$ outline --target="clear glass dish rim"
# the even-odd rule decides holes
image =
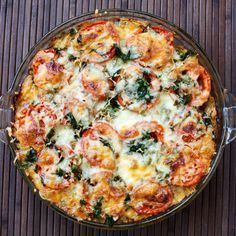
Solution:
[[[218,73],[213,64],[199,44],[186,32],[172,23],[158,16],[144,12],[134,10],[112,9],[105,9],[96,14],[93,12],[85,13],[70,19],[57,26],[50,31],[33,46],[25,57],[22,63],[17,71],[12,84],[12,85],[7,93],[12,93],[18,90],[20,82],[18,81],[21,77],[22,71],[28,66],[31,59],[36,52],[43,47],[42,45],[45,41],[49,41],[52,37],[53,34],[65,31],[64,27],[68,26],[68,30],[73,25],[74,25],[88,21],[88,19],[80,20],[81,18],[88,17],[95,17],[91,20],[105,17],[109,18],[120,17],[135,18],[139,20],[149,21],[153,21],[157,20],[175,29],[175,31],[181,34],[199,50],[209,64],[213,72],[214,83],[218,83],[215,85],[218,87],[221,94],[219,94],[222,104],[220,107],[221,111],[225,106],[225,102],[223,92],[223,87]],[[106,224],[92,221],[84,220],[79,221],[66,213],[55,205],[44,199],[37,193],[39,198],[61,215],[80,224],[101,229],[117,229],[121,230],[145,226],[152,223],[164,220],[178,211],[182,209],[193,201],[195,197],[199,194],[209,181],[214,173],[218,165],[222,155],[225,143],[226,129],[226,123],[223,115],[221,125],[222,133],[218,143],[218,149],[211,166],[210,170],[197,187],[196,191],[177,204],[173,206],[165,212],[152,216],[143,220],[127,223],[116,224],[112,227],[110,227]],[[31,189],[36,189],[31,181],[25,174],[17,161],[15,165]],[[15,157],[15,148],[13,145],[9,144],[12,155]]]

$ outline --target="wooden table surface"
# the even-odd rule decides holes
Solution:
[[[0,0],[0,70],[1,94],[7,91],[11,84],[17,69],[27,52],[40,38],[57,25],[70,18],[96,9],[117,8],[141,10],[160,16],[181,27],[194,37],[206,51],[208,55],[213,61],[221,76],[224,86],[236,95],[236,0],[128,0],[109,0],[25,0]],[[140,235],[144,236],[159,235],[236,235],[236,142],[226,148],[222,159],[213,178],[204,190],[188,207],[166,220],[141,229],[137,229],[126,231],[103,231],[82,226],[74,223],[62,217],[42,203],[29,189],[14,166],[7,146],[0,143],[0,235],[44,235],[131,235]]]

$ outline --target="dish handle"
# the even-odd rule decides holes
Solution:
[[[11,93],[7,92],[9,93],[3,94],[0,98],[0,141],[6,144],[10,143],[9,142],[7,127],[10,127],[11,125],[11,119],[13,114],[13,110],[11,107],[13,97]]]
[[[225,107],[223,112],[226,122],[226,127],[227,131],[226,134],[226,138],[225,143],[226,145],[232,142],[236,137],[236,97],[232,94],[225,90],[225,96],[226,106],[228,107]]]

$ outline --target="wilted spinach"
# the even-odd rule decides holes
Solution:
[[[25,159],[21,164],[22,167],[26,169],[33,165],[38,159],[37,155],[37,151],[35,149],[31,148],[26,154],[26,158]]]
[[[73,112],[69,112],[65,117],[70,123],[71,127],[74,129],[80,129],[81,127],[77,122],[73,114],[71,113]]]
[[[179,100],[175,101],[174,105],[178,105],[176,106],[183,104],[181,105],[186,105],[190,102],[191,98],[191,95],[187,94],[188,95],[183,95],[179,97]]]
[[[75,176],[73,177],[79,181],[81,180],[82,175],[82,171],[79,167],[79,166],[74,164],[71,166],[71,170],[74,175]]]
[[[98,198],[96,203],[93,207],[93,214],[94,218],[99,219],[102,211],[102,204],[103,198],[102,196]]]
[[[131,199],[130,195],[131,194],[127,193],[125,199],[124,198],[124,203],[127,204]]]
[[[74,61],[78,58],[73,55],[71,53],[68,57],[68,60],[70,61]]]
[[[69,31],[71,36],[74,36],[77,32],[75,28],[71,28],[70,31]]]
[[[138,153],[143,154],[148,150],[149,146],[153,144],[156,140],[152,138],[151,133],[148,131],[144,132],[143,132],[141,137],[138,138],[130,141],[127,145],[129,148],[129,153]]]
[[[54,128],[51,128],[47,135],[46,134],[46,138],[45,143],[46,147],[51,147],[55,144],[55,140],[52,140],[53,136],[55,135],[55,131]]]
[[[179,56],[179,60],[175,60],[177,59],[173,60],[176,62],[179,61],[183,61],[187,59],[187,58],[191,56],[195,56],[197,54],[191,50],[188,50],[180,49],[178,50],[177,51],[177,52]]]
[[[131,58],[131,53],[129,50],[127,54],[123,53],[120,47],[116,44],[115,45],[115,52],[116,56],[120,58],[125,62],[126,62],[131,59],[130,56]]]
[[[202,116],[203,121],[206,126],[208,126],[212,124],[212,120],[211,119],[208,115],[208,114],[204,112]]]
[[[150,95],[150,87],[148,82],[146,78],[139,78],[139,80],[138,78],[136,82],[137,84],[137,99],[140,100],[150,100],[154,98],[152,97],[154,96]]]
[[[106,224],[111,227],[113,226],[115,222],[112,216],[106,214],[105,223]]]
[[[109,141],[101,137],[99,139],[101,143],[105,146],[106,146],[112,150],[113,151],[114,151],[112,146],[109,142]]]

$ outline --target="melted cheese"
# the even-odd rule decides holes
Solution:
[[[155,176],[155,167],[150,165],[147,165],[143,163],[139,159],[135,158],[133,158],[129,155],[122,155],[119,160],[117,165],[118,167],[117,173],[120,175],[127,185],[132,186],[134,186],[140,179],[144,179],[149,178]]]
[[[121,110],[117,116],[113,119],[112,123],[115,128],[116,129],[120,131],[121,130],[132,126],[136,123],[140,121],[147,120],[148,120],[148,117],[144,117],[141,115],[131,111],[127,110]]]
[[[57,127],[55,135],[56,144],[60,146],[60,145],[65,146],[70,146],[70,144],[73,140],[74,142],[74,133],[73,129],[72,129],[68,127],[62,126],[58,126],[60,127]]]
[[[204,116],[210,116],[213,124],[205,125],[202,113],[189,102],[185,105],[178,103],[182,95],[193,95],[186,92],[193,91],[197,96],[202,92],[198,83],[196,71],[177,74],[179,70],[189,62],[193,67],[200,68],[196,56],[189,56],[184,60],[173,46],[172,33],[161,29],[154,29],[146,23],[121,18],[120,21],[87,23],[54,39],[51,50],[41,50],[34,59],[31,70],[32,75],[28,75],[23,84],[21,92],[16,102],[16,113],[13,134],[18,141],[17,158],[26,169],[26,173],[35,185],[42,197],[50,201],[77,219],[104,221],[108,215],[116,220],[127,222],[144,219],[150,215],[139,213],[135,208],[147,201],[155,202],[156,196],[143,194],[139,200],[133,193],[136,187],[143,183],[169,186],[173,196],[170,206],[179,202],[194,191],[196,184],[190,187],[175,186],[173,174],[178,165],[184,165],[181,158],[185,155],[198,157],[202,160],[204,171],[208,171],[215,151],[214,130],[216,115],[214,99],[211,97],[205,105]],[[183,140],[184,135],[196,138],[189,142]],[[196,169],[189,169],[187,174],[194,175]],[[96,131],[96,124],[106,123]],[[141,87],[137,81],[144,80]],[[94,208],[99,216],[95,217]],[[46,65],[50,61],[52,68]],[[176,176],[182,179],[186,176]],[[176,86],[178,90],[172,90]],[[130,194],[130,200],[126,199]]]

